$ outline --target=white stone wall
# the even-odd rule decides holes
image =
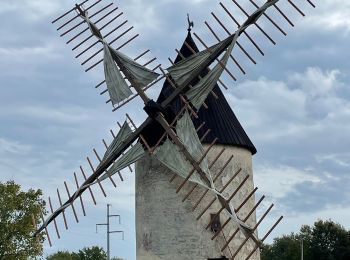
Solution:
[[[245,237],[240,231],[231,242],[229,247],[221,253],[221,249],[225,242],[236,229],[231,221],[220,235],[212,241],[213,232],[205,229],[210,220],[210,213],[215,213],[222,207],[216,201],[203,216],[197,222],[196,218],[214,197],[211,193],[207,194],[197,208],[193,212],[193,207],[205,191],[203,188],[196,188],[187,201],[181,202],[186,194],[193,188],[194,184],[188,182],[180,192],[176,195],[176,189],[183,180],[179,177],[170,183],[173,174],[157,162],[148,157],[136,164],[136,226],[137,260],[204,260],[210,258],[217,258],[224,255],[230,259]],[[252,176],[252,155],[247,149],[226,146],[223,154],[213,167],[211,172],[216,175],[231,155],[234,155],[233,159],[215,184],[219,191],[240,167],[242,170],[235,180],[225,189],[224,195],[230,196],[247,174],[251,176],[232,200],[233,205],[237,208],[246,197],[254,188]],[[244,259],[251,251],[254,246],[254,242],[249,240],[234,259]],[[237,214],[243,220],[254,205],[255,201],[254,195]],[[208,155],[210,163],[224,146],[218,145],[213,147]],[[255,212],[246,222],[253,227],[256,222]],[[220,215],[222,225],[228,217],[224,210]],[[250,259],[256,260],[260,259],[258,252]]]

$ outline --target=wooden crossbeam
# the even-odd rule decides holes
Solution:
[[[293,27],[294,27],[294,24],[293,23],[287,16],[277,5],[278,4],[274,4],[273,6],[278,12],[279,13],[280,13],[283,18]]]
[[[99,29],[102,30],[104,29],[118,18],[123,15],[123,12],[121,12],[118,14],[106,23]],[[89,31],[89,27],[86,28],[74,36],[65,43],[68,44],[70,43],[84,33],[84,32]],[[87,37],[79,43],[75,45],[72,49],[73,50],[75,50],[90,39],[94,37],[93,36],[91,33],[91,35]],[[99,19],[94,23],[97,24],[110,14],[119,9],[118,8],[117,6],[116,8],[112,9],[109,13]]]
[[[249,218],[255,211],[264,199],[265,198],[265,194],[256,204],[250,211],[244,219],[243,222],[246,222]],[[212,240],[214,240],[226,226],[232,219],[233,218],[229,217],[228,218],[221,227],[214,235],[211,239]],[[239,211],[239,209],[237,209],[237,214]]]
[[[267,18],[267,20],[271,22],[271,24],[275,25],[273,26],[275,27],[285,36],[287,36],[286,32],[268,15],[269,14],[263,13],[263,16]],[[257,10],[259,7],[253,0],[249,0],[256,8]]]
[[[229,159],[226,161],[224,165],[219,172],[215,177],[213,180],[213,181],[215,185],[216,180],[220,177],[226,168],[232,160],[233,159],[233,155],[231,155]],[[195,210],[204,198],[206,195],[207,193],[208,195],[209,190],[206,190],[195,204],[192,209],[192,211],[196,211]]]
[[[244,31],[243,33],[250,41],[260,53],[260,54],[264,56],[264,53],[258,45],[252,38],[248,32]],[[228,14],[230,18],[234,21],[238,28],[241,26],[241,25],[228,10],[224,4],[220,2],[220,6],[222,7],[226,14]],[[219,20],[215,14],[213,13],[215,12],[211,12],[212,16],[217,20],[219,21]],[[222,22],[220,22],[220,26],[222,23],[222,27],[225,27]],[[227,30],[228,32],[227,28],[225,31]],[[230,35],[230,32],[229,33]]]
[[[107,198],[107,194],[106,194],[101,182],[98,178],[96,180],[105,198],[106,196]],[[92,164],[90,159],[88,158],[90,157],[86,157],[87,160],[90,167],[92,171],[93,174],[95,171],[95,170]]]
[[[45,232],[47,236],[50,247],[52,247],[52,243],[51,240],[48,230],[47,226],[45,226]],[[41,213],[41,218],[44,224],[44,217],[42,211]]]
[[[275,228],[281,221],[283,218],[283,216],[281,216],[270,229],[265,235],[261,241],[262,242],[264,242],[266,239],[271,233]],[[248,260],[260,246],[258,245],[256,245],[252,252],[247,256],[245,260]]]
[[[288,3],[300,14],[304,17],[305,17],[305,15],[298,6],[291,1],[292,0],[287,0]]]
[[[110,174],[108,174],[108,171],[106,171],[107,175],[114,187],[118,187],[117,186],[115,182]],[[102,161],[95,148],[94,147],[93,151],[96,157],[101,164]]]
[[[83,213],[84,216],[86,216],[86,214],[85,207],[83,202],[82,195],[80,195],[79,198]],[[74,177],[76,185],[76,188],[79,189],[79,185],[77,176],[75,172],[74,173]]]
[[[57,18],[51,22],[53,24],[65,17],[65,16],[69,14],[75,10],[76,10],[76,7],[73,7],[73,8],[69,10],[65,13]],[[90,0],[86,0],[84,1],[83,2],[78,5],[81,6]]]
[[[236,214],[248,201],[255,193],[258,189],[257,186],[253,191],[249,193],[247,197],[245,199],[236,210],[235,208],[234,210]],[[224,209],[224,207],[222,207],[214,216],[210,222],[208,224],[206,228],[207,229],[212,225],[214,220],[216,219],[214,218],[220,215],[220,214]]]
[[[64,32],[65,33],[63,33],[59,36],[62,37],[67,34],[71,32],[77,28],[81,25],[85,23],[85,21],[82,21],[80,22]],[[102,8],[93,14],[88,17],[91,18],[92,18],[99,14],[113,5],[113,3],[111,3],[107,5]]]
[[[90,186],[88,188],[89,191],[94,204],[97,205],[94,195]],[[85,181],[87,180],[86,174],[85,173],[81,165],[80,168],[80,169]]]
[[[74,216],[77,223],[79,223],[79,220],[74,206],[73,201],[70,205],[73,211]],[[70,194],[67,183],[65,182],[67,181],[64,181],[64,185],[69,199],[71,197]]]
[[[246,182],[249,178],[249,175],[247,175],[241,182],[239,185],[231,195],[227,201],[229,203],[242,187]],[[217,199],[216,196],[214,199],[210,201],[206,207],[204,207],[204,208],[201,212],[197,217],[196,219],[199,220],[207,211],[214,203]],[[231,178],[230,181],[231,182],[235,179],[233,178]],[[219,193],[222,193],[226,188],[225,186],[225,189],[222,189],[222,192]],[[224,208],[221,209],[221,210],[222,211]],[[235,177],[238,175],[234,176]]]
[[[209,171],[218,160],[224,152],[227,149],[223,148],[217,155],[209,166]],[[182,201],[183,203],[186,199],[190,198],[189,197],[199,185],[197,184],[195,184],[191,190],[186,194]]]
[[[57,31],[61,30],[63,28],[69,24],[77,18],[79,17],[79,14],[76,15],[72,18],[67,21],[63,24],[57,28]],[[97,0],[96,2],[85,9],[87,11],[94,7],[95,6],[103,0]],[[76,8],[73,9],[76,10]]]
[[[271,41],[272,44],[276,45],[276,43],[271,37],[270,35],[269,37],[269,33],[268,35],[263,28],[256,22],[254,24],[262,33],[269,41]],[[241,5],[235,0],[231,0],[242,12],[248,19],[249,15]]]
[[[103,35],[103,38],[107,38],[113,33],[128,23],[128,20],[124,20],[124,21],[120,23],[114,28],[107,33]],[[101,41],[97,40],[91,44],[81,51],[75,56],[75,58],[79,58],[81,56],[89,50],[95,46]],[[135,27],[131,26],[115,38],[117,40],[126,34],[134,28]],[[100,51],[94,54],[94,55],[89,57],[89,58],[85,60],[80,64],[82,65],[86,64],[89,60],[96,56],[98,53],[102,51],[102,50]],[[76,48],[78,45],[73,48],[73,49],[77,49]],[[92,38],[95,36],[91,35]]]
[[[68,225],[65,214],[65,209],[63,209],[62,212],[62,214],[66,230],[68,230]],[[61,207],[63,206],[59,190],[57,188],[56,190],[59,201],[60,207]]]
[[[273,208],[274,204],[273,203],[263,215],[260,219],[256,224],[252,230],[254,232],[259,226],[271,210]],[[237,249],[234,255],[232,256],[234,257],[236,256],[245,244],[249,239],[251,237],[247,237],[241,244]],[[233,237],[237,234],[238,231],[236,230],[230,238],[229,241],[232,241]],[[224,246],[221,250],[223,251],[229,244],[229,242],[224,245]]]
[[[193,164],[193,169],[191,171],[185,179],[176,190],[176,193],[179,193],[180,191],[188,181],[192,175],[196,172],[196,168]],[[197,162],[198,165],[205,159],[208,153],[217,141],[219,139],[217,138],[216,137],[206,150],[202,157],[200,158],[199,162]]]
[[[135,27],[131,26],[129,28],[125,30],[115,38],[111,41],[108,43],[111,44],[113,43],[131,31]],[[84,65],[97,55],[103,51],[103,48],[100,48],[99,50],[95,52],[87,58],[80,64],[83,65]],[[92,44],[78,54],[76,57],[77,58],[79,57],[94,46],[98,44],[101,41],[97,40]],[[103,36],[103,38],[107,38],[110,35],[115,31],[122,27],[123,25],[127,23],[127,20],[126,20],[108,33]]]
[[[56,219],[54,220],[54,224],[56,232],[58,239],[60,239],[60,235],[57,224]],[[53,208],[50,196],[48,199],[49,202],[50,212],[53,213]]]

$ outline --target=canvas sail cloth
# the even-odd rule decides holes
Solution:
[[[145,152],[141,144],[137,143],[136,145],[131,147],[127,152],[118,158],[106,172],[106,173],[99,178],[99,181],[102,181],[129,166],[144,156]],[[114,153],[116,151],[123,145],[124,140],[128,138],[133,132],[127,122],[125,121],[120,130],[112,142],[107,149],[105,153],[102,161],[109,159]]]
[[[221,59],[207,75],[201,79],[198,83],[185,93],[185,94],[194,107],[198,110],[202,105],[216,84],[223,72],[239,36],[246,28],[255,23],[266,10],[272,5],[278,2],[280,0],[269,0],[249,17],[244,24],[241,25],[235,33],[219,43],[214,45],[203,51],[197,53],[167,69],[172,78],[179,87],[187,81],[190,78],[194,75],[199,75],[203,68],[203,64],[209,64],[209,61],[213,59],[212,54],[217,52],[229,43],[229,45],[225,53]]]
[[[106,172],[106,173],[99,178],[99,181],[102,181],[113,175],[132,164],[143,157],[145,153],[141,143],[137,143],[136,145],[131,148],[123,155],[117,160],[113,163],[113,164]],[[61,206],[61,207],[56,210],[56,212],[63,212],[66,208],[70,207],[73,203],[80,195],[78,195],[80,191],[98,183],[96,180],[95,182],[79,187],[72,197],[72,202]],[[49,223],[50,218],[48,218],[42,225],[43,227],[47,227]],[[119,147],[115,146],[114,150],[118,148]],[[120,142],[121,144],[120,140],[118,140],[118,144]]]
[[[112,155],[114,151],[118,149],[122,143],[132,132],[131,128],[130,127],[126,121],[125,121],[118,133],[112,142],[108,147],[104,155],[103,160],[105,160]]]
[[[157,148],[154,155],[157,160],[170,170],[185,179],[193,169],[193,167],[190,162],[188,162],[178,146],[174,145],[168,138],[164,143],[164,144]],[[251,232],[251,228],[239,219],[236,214],[233,206],[224,195],[218,192],[215,188],[208,165],[208,160],[206,155],[200,164],[202,170],[210,181],[210,185],[200,177],[200,175],[196,170],[189,179],[190,182],[196,183],[214,193],[223,206],[225,205],[225,209],[235,224],[247,235]],[[204,149],[199,139],[189,114],[186,111],[183,116],[177,121],[176,131],[179,138],[193,158],[198,162],[204,156]]]
[[[131,147],[127,152],[120,156],[118,158],[104,174],[100,178],[99,176],[99,181],[102,181],[114,175],[143,157],[145,153],[143,147],[139,142],[137,144]],[[125,122],[116,136],[105,152],[103,159],[99,166],[97,168],[105,161],[111,158],[115,152],[122,146],[125,139],[126,139],[133,133],[129,125]],[[97,183],[96,181],[88,185],[81,187],[80,189],[86,188]]]
[[[143,88],[156,79],[159,75],[159,74],[139,64],[127,56],[111,47],[108,43],[103,37],[101,33],[94,23],[90,21],[90,20],[87,15],[81,16],[87,23],[92,34],[98,38],[103,45],[103,50],[104,58],[103,62],[104,66],[104,71],[107,88],[113,105],[117,105],[118,104],[129,97],[133,94],[118,67],[123,71],[126,77],[130,82],[130,78],[131,79],[139,84],[139,86]]]
[[[167,139],[163,145],[159,146],[156,150],[154,154],[155,158],[172,171],[184,178],[186,178],[190,172],[193,168],[192,164],[186,160],[184,156],[179,147],[173,144],[170,139]],[[198,162],[203,157],[204,151],[190,117],[187,112],[177,121],[176,131],[179,138],[193,158]],[[195,171],[190,178],[189,181],[196,183],[206,188],[211,188],[207,183],[207,182],[202,179],[197,171]],[[205,157],[200,164],[201,169],[206,174],[207,180],[211,178],[208,167],[208,163]]]
[[[141,143],[137,143],[136,145],[132,147],[123,155],[116,161],[113,164],[106,172],[106,173],[99,178],[100,182],[115,174],[134,163],[142,158],[145,154],[145,152]]]

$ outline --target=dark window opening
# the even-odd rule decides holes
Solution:
[[[221,230],[220,214],[214,213],[216,214],[210,214],[211,231],[214,233],[216,233],[220,230]]]

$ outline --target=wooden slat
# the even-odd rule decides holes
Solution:
[[[98,177],[96,180],[104,196],[104,197],[108,197],[107,196],[103,187],[100,180],[99,179]],[[90,167],[92,171],[93,174],[95,171],[94,167],[93,166],[89,157],[86,157],[87,160]]]
[[[82,207],[83,215],[86,216],[86,213],[85,208],[83,202],[82,195],[79,196],[81,207]],[[77,190],[79,189],[79,185],[77,176],[75,172],[74,173],[74,177],[77,189]]]
[[[266,234],[262,240],[261,240],[263,243],[266,239],[271,233],[275,228],[281,221],[283,218],[283,217],[282,215],[270,229]],[[247,256],[245,260],[248,260],[254,253],[259,247],[260,246],[256,245],[252,252]]]
[[[54,219],[54,224],[56,232],[58,239],[60,239],[60,235],[57,224],[56,219]],[[48,197],[49,204],[51,215],[53,212],[53,208],[52,204],[51,199],[52,198]]]
[[[68,230],[68,226],[65,214],[65,210],[63,210],[62,213],[63,218],[66,230]],[[59,202],[61,208],[63,204],[62,203],[62,202],[59,190],[57,188],[56,190],[59,201]]]
[[[276,42],[267,34],[263,28],[262,28],[255,22],[254,24],[262,33],[272,44],[276,45]],[[231,0],[245,15],[248,19],[249,15],[239,3],[235,0]]]
[[[75,7],[71,9],[62,15],[57,18],[50,23],[54,24],[55,23],[67,15],[77,9],[75,8],[77,7]],[[90,0],[86,0],[84,1],[83,2],[78,5],[81,6]]]
[[[264,56],[264,53],[258,45],[252,38],[247,31],[243,31],[243,33],[251,42],[260,53]],[[234,21],[238,28],[241,26],[241,25],[228,10],[225,5],[220,2],[220,6],[222,7],[226,14],[228,14],[230,18]],[[214,16],[215,19],[215,15],[212,11],[212,15]]]
[[[79,15],[75,15],[75,16],[67,21],[63,24],[57,28],[57,32],[58,31],[60,30],[73,21],[77,18],[79,17]],[[88,7],[87,7],[85,11],[87,11],[92,8],[100,2],[103,0],[98,0],[98,1]]]
[[[67,34],[71,32],[77,28],[81,25],[85,23],[85,20],[84,20],[80,22],[69,29],[60,35],[60,37],[62,37]],[[99,14],[111,6],[112,6],[112,3],[108,4],[110,5],[105,6],[101,9],[99,10],[95,13],[90,16],[89,15],[89,19],[90,19]]]
[[[68,44],[70,43],[84,33],[84,32],[89,31],[89,27],[87,27],[71,38],[65,43]],[[118,10],[118,7],[116,7],[113,9],[93,23],[96,25],[105,18],[107,17],[115,11]],[[100,32],[102,30],[111,23],[123,14],[123,12],[120,13],[109,21],[104,25],[100,28],[99,27]],[[85,42],[92,37],[94,36],[92,34],[82,42]],[[74,48],[73,49],[74,51]]]
[[[267,14],[266,13],[265,11],[263,14],[263,16],[265,16],[278,30],[285,36],[287,35],[283,29]],[[252,0],[248,0],[258,9],[259,9],[259,6]]]
[[[77,223],[79,223],[79,220],[74,206],[73,201],[70,205],[72,209]],[[64,186],[65,186],[68,197],[69,198],[71,197],[70,194],[66,181],[64,181]]]

